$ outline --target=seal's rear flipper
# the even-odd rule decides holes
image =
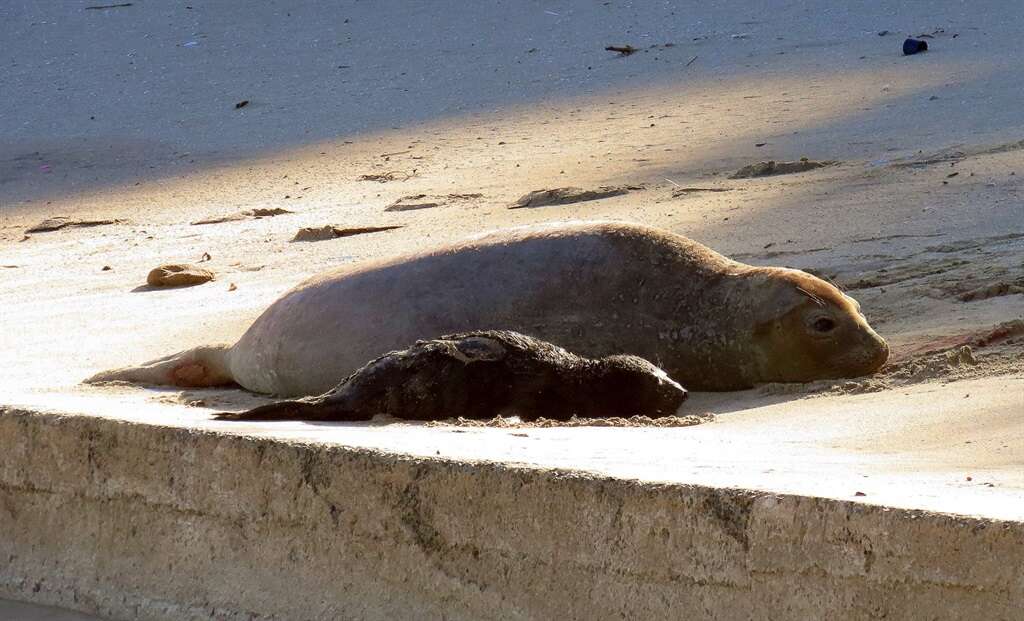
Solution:
[[[199,347],[154,360],[135,367],[127,367],[101,372],[85,380],[89,384],[117,381],[137,383],[186,387],[208,387],[228,385],[235,383],[230,371],[227,355],[230,351],[229,345]]]
[[[221,412],[214,415],[217,420],[251,421],[309,420],[332,421],[360,421],[369,420],[373,417],[359,412],[330,406],[314,398],[308,401],[303,400],[283,401],[264,405],[244,412]]]

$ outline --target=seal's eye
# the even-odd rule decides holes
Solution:
[[[814,321],[813,325],[813,329],[818,332],[825,333],[832,331],[836,326],[835,321],[830,318],[822,317]]]

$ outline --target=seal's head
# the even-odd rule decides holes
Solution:
[[[874,373],[885,363],[889,355],[888,345],[869,325],[861,311],[859,303],[828,282],[802,271],[778,268],[760,268],[751,275],[759,281],[758,286],[767,288],[769,301],[754,311],[759,320],[755,322],[753,336],[756,364],[755,374],[758,382],[804,382],[818,379],[857,377]]]
[[[688,395],[686,390],[671,378],[660,368],[643,358],[631,355],[613,355],[594,361],[594,372],[581,393],[592,409],[588,416],[598,417],[615,416],[628,416],[640,412],[650,415],[665,416],[674,415]]]

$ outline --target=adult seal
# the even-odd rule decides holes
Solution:
[[[613,222],[584,222],[531,226],[494,233],[418,254],[343,266],[307,280],[275,301],[234,345],[198,347],[144,365],[100,373],[87,382],[119,380],[183,386],[213,386],[234,382],[251,391],[289,396],[321,395],[369,360],[418,340],[474,330],[513,330],[545,340],[587,357],[632,353],[655,363],[688,389],[717,391],[747,388],[762,382],[797,382],[868,375],[879,368],[888,358],[888,346],[866,321],[857,302],[827,282],[799,270],[743,265],[681,235],[646,226]]]
[[[458,416],[470,419],[489,419],[499,415],[516,415],[525,420],[534,420],[541,416],[564,421],[575,415],[587,418],[639,415],[658,418],[675,414],[687,396],[687,391],[648,361],[635,356],[618,355],[595,359],[581,357],[544,341],[509,331],[479,331],[420,341],[408,349],[391,352],[365,365],[324,395],[264,405],[244,412],[218,414],[218,418],[230,420],[276,420],[363,421],[379,413],[406,420],[437,420]]]

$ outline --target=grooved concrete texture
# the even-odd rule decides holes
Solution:
[[[1016,618],[1024,601],[1024,524],[869,506],[853,502],[683,485],[661,485],[522,467],[401,457],[368,450],[311,445],[88,417],[41,414],[9,408],[0,411],[0,532],[0,595],[125,619],[646,619]]]

